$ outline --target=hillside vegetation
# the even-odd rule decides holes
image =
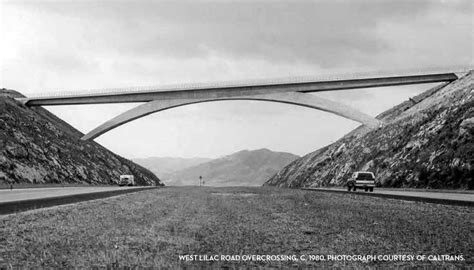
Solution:
[[[456,189],[474,189],[474,75],[472,71],[463,77],[449,84],[435,87],[381,114],[377,118],[386,123],[375,131],[364,127],[359,127],[336,142],[294,161],[268,180],[265,185],[285,187],[314,187],[343,185],[353,171],[368,170],[376,174],[379,186],[390,187],[439,188]]]
[[[161,185],[160,180],[148,170],[132,162],[113,153],[95,142],[84,141],[80,139],[83,134],[42,107],[26,107],[12,98],[22,96],[14,91],[2,89],[0,93],[0,184],[15,183],[72,183],[95,184],[113,184],[117,183],[121,174],[134,174],[139,185]]]

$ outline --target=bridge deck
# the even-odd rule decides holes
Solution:
[[[267,94],[271,93],[298,92],[306,93],[313,92],[342,90],[351,89],[405,85],[455,81],[458,77],[453,73],[439,73],[434,74],[382,77],[321,81],[265,84],[224,86],[194,87],[182,88],[160,89],[141,91],[131,91],[123,92],[61,96],[18,98],[18,100],[29,106],[64,105],[87,104],[122,103],[145,102],[158,99],[162,100],[169,99],[185,99],[194,98],[198,99],[209,98],[219,98]]]

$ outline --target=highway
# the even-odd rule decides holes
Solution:
[[[74,203],[82,201],[97,199],[123,194],[140,191],[158,187],[146,187],[142,186],[138,187],[122,187],[112,186],[110,187],[65,187],[43,188],[30,188],[9,190],[9,189],[0,190],[0,214],[8,214],[33,209],[64,204]]]
[[[98,193],[108,191],[114,191],[128,189],[144,188],[142,187],[124,187],[113,186],[109,187],[65,187],[43,188],[37,188],[15,189],[11,190],[7,189],[3,190],[0,190],[0,203],[6,202],[37,199],[44,198],[48,198],[73,195],[82,194]]]
[[[370,196],[413,201],[417,201],[433,203],[457,205],[470,206],[474,206],[474,193],[467,191],[468,192],[456,191],[430,191],[422,190],[418,191],[414,190],[401,190],[385,189],[375,188],[373,192],[366,192],[362,190],[356,192],[352,191],[350,192],[342,188],[302,188],[306,190],[324,192],[328,192],[359,195]]]

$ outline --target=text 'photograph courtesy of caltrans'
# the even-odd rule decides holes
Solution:
[[[474,3],[469,0],[303,0],[299,1],[191,0],[0,0],[0,270],[21,269],[473,269],[474,264]]]

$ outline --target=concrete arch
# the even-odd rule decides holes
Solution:
[[[380,126],[380,121],[368,115],[346,105],[322,98],[313,95],[297,92],[286,92],[284,93],[278,93],[255,95],[232,97],[193,99],[179,99],[153,100],[129,110],[106,122],[83,136],[81,140],[91,140],[117,127],[134,120],[156,112],[162,111],[173,108],[197,103],[232,100],[250,100],[265,101],[283,103],[307,107],[332,113],[361,123],[372,128]]]

